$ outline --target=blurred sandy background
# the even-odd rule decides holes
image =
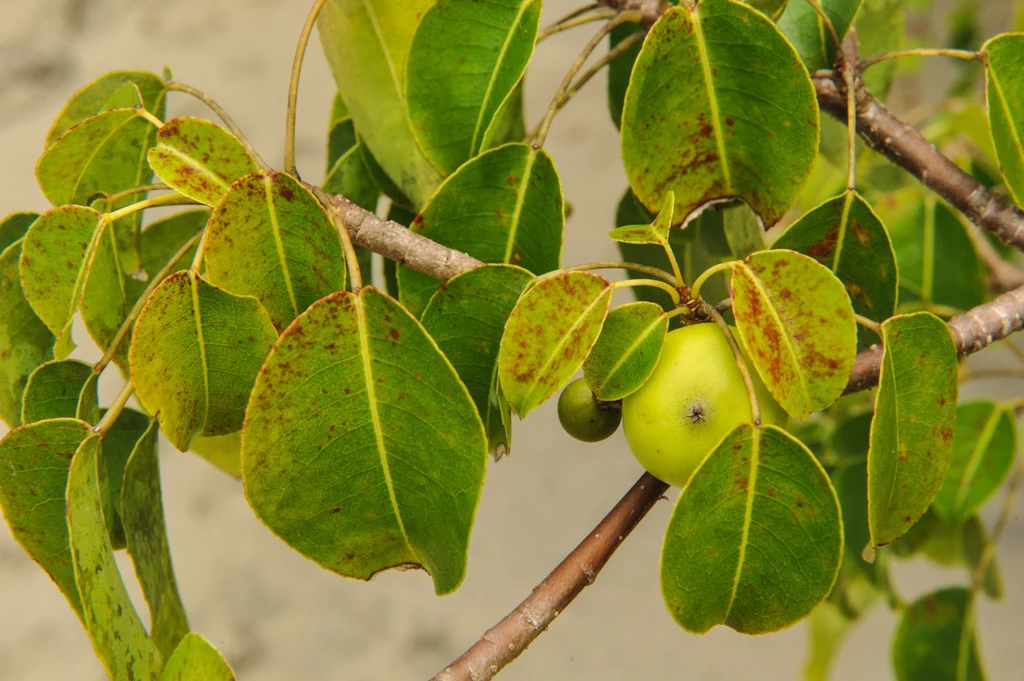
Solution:
[[[456,594],[438,600],[424,573],[389,573],[368,584],[328,574],[275,539],[248,510],[239,485],[198,458],[162,445],[162,468],[169,532],[179,583],[193,626],[221,649],[244,681],[335,679],[428,679],[514,606],[582,538],[641,473],[620,433],[605,443],[583,446],[561,432],[550,403],[517,428],[512,457],[491,467],[475,527],[467,581]],[[50,123],[68,95],[109,69],[173,67],[177,79],[207,91],[224,105],[268,161],[281,166],[287,78],[295,43],[309,0],[36,0],[0,0],[0,213],[48,208],[32,174]],[[657,558],[671,503],[661,502],[619,551],[597,581],[501,678],[506,680],[585,679],[591,681],[656,678],[709,681],[729,679],[793,680],[801,677],[806,633],[803,625],[766,637],[745,637],[720,628],[701,638],[685,634],[669,618],[659,595]],[[5,524],[0,529],[0,681],[99,680],[105,676],[76,617],[46,575],[14,543]],[[597,78],[558,117],[547,146],[562,173],[564,192],[577,211],[566,228],[566,263],[613,258],[615,247],[604,235],[611,228],[616,204],[626,183],[617,154],[617,136],[606,111],[603,75]],[[981,602],[980,620],[984,655],[992,679],[1020,679],[1024,614],[1024,504],[1022,500],[999,550],[1009,592],[1002,603]],[[300,97],[298,136],[299,166],[307,180],[322,179],[327,118],[334,86],[316,39],[308,53]],[[837,662],[836,680],[891,679],[888,647],[896,616],[879,608],[858,627]],[[527,80],[528,118],[536,121],[589,31],[579,28],[541,45]],[[896,567],[896,584],[908,600],[939,585],[966,582],[964,574],[916,562]],[[170,115],[213,116],[195,101],[178,94],[171,98]],[[1007,15],[1005,2],[986,3],[990,26],[997,30]],[[580,2],[548,0],[544,24]],[[82,359],[96,358],[83,329],[76,329]],[[1022,391],[1024,386],[976,383],[970,389]],[[138,597],[132,569],[122,554],[121,571]],[[998,350],[987,353],[987,364],[1005,364],[1009,358]],[[103,385],[105,403],[117,393],[117,379]],[[997,502],[985,514],[991,524]]]

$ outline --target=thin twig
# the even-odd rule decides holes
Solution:
[[[965,60],[979,61],[983,59],[983,53],[974,51],[953,49],[935,48],[920,48],[887,52],[867,58],[859,62],[857,69],[861,72],[874,65],[888,60],[906,57],[945,56]]]
[[[637,32],[629,36],[604,55],[579,77],[575,83],[562,95],[556,106],[556,112],[565,106],[593,76],[606,66],[613,62],[637,43],[643,40],[646,34],[643,30],[638,30]]]
[[[988,239],[977,225],[968,222],[968,233],[979,257],[989,271],[989,285],[1000,293],[1024,284],[1024,272],[1005,260]]]
[[[731,330],[719,311],[714,307],[705,303],[703,307],[704,313],[711,317],[715,324],[719,326],[726,338],[734,355],[737,365],[742,377],[747,394],[750,408],[752,423],[756,426],[761,425],[761,413],[752,378],[747,363]]]
[[[604,8],[593,12],[579,15],[563,21],[557,22],[539,31],[537,36],[536,43],[556,34],[589,23],[612,18],[618,13],[617,10],[610,8]],[[596,9],[601,6],[596,2],[594,8]]]
[[[161,182],[134,187],[130,189],[104,196],[104,200],[108,208],[112,206],[121,200],[135,195],[152,191],[163,191],[172,189],[169,186]]]
[[[607,561],[626,537],[668,489],[668,485],[645,473],[594,529],[533,591],[521,604],[482,636],[480,640],[433,678],[432,681],[487,681],[522,653],[586,587],[592,584]]]
[[[122,412],[128,400],[135,391],[133,383],[130,380],[123,388],[114,401],[100,420],[93,428],[93,432],[99,434],[106,435]]]
[[[1024,464],[1018,463],[1015,467],[1005,491],[1001,511],[987,543],[978,561],[975,571],[973,572],[971,589],[974,594],[980,589],[985,573],[995,556],[995,549],[1005,530],[1013,511],[1016,496],[1024,479]]]
[[[316,0],[311,8],[301,32],[297,43],[291,71],[288,92],[286,116],[284,163],[285,172],[299,179],[295,161],[295,135],[297,102],[299,81],[305,52],[308,42],[318,16],[326,0]]]
[[[830,18],[820,4],[815,0],[805,0],[807,3],[818,15],[829,34],[838,56],[842,51],[842,42]]]
[[[166,83],[166,88],[171,91],[179,91],[197,98],[209,107],[221,120],[229,131],[236,137],[263,172],[267,173],[272,172],[272,167],[266,163],[251,144],[231,117],[213,98],[196,88],[176,81]]]

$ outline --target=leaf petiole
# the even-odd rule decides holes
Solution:
[[[311,8],[304,24],[297,43],[291,71],[287,99],[285,140],[284,163],[285,171],[299,180],[295,159],[295,133],[298,87],[305,51],[312,31],[319,14],[326,0],[316,0]]]
[[[645,279],[628,279],[614,282],[611,287],[616,290],[624,288],[643,286],[647,286],[661,289],[669,293],[675,305],[680,305],[680,296],[678,291],[671,285],[661,280]]]
[[[129,380],[101,419],[93,429],[93,432],[102,435],[106,435],[109,431],[125,407],[128,400],[136,390],[134,384]]]
[[[194,87],[174,81],[166,82],[166,90],[183,92],[197,98],[205,104],[221,119],[225,126],[239,141],[263,172],[270,173],[273,169],[262,158],[251,144],[231,117],[212,97]]]
[[[198,205],[198,202],[190,198],[177,193],[173,193],[145,199],[111,212],[105,213],[103,217],[106,222],[111,223],[130,214],[143,210],[154,207],[181,205]]]
[[[761,426],[761,412],[748,365],[741,352],[738,344],[731,330],[722,315],[712,306],[705,304],[703,309],[719,327],[725,335],[736,360],[748,397],[752,423],[756,426]]]
[[[657,278],[669,284],[674,284],[675,280],[672,274],[655,267],[637,263],[617,261],[601,261],[599,262],[587,263],[564,268],[560,271],[566,272],[579,271],[585,271],[607,269],[620,269],[644,273]]]
[[[732,268],[737,261],[734,260],[725,262],[712,266],[699,275],[692,286],[690,296],[695,299],[699,297],[700,290],[703,285],[710,277],[718,272]]]

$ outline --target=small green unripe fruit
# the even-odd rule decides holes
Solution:
[[[558,401],[558,416],[563,429],[574,438],[586,442],[597,442],[610,437],[618,428],[621,421],[621,412],[617,409],[608,409],[598,406],[589,383],[582,377],[569,383],[563,390]]]
[[[727,339],[719,327],[706,323],[681,328],[668,334],[657,367],[649,379],[640,389],[623,400],[622,412],[624,432],[633,454],[645,469],[664,482],[681,487],[686,484],[693,472],[728,432],[751,419],[749,403],[742,376]],[[770,395],[752,366],[751,372],[763,424],[784,425],[789,418]]]

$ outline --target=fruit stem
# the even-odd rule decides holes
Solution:
[[[752,422],[756,427],[761,425],[761,412],[749,368],[741,352],[738,344],[723,316],[712,306],[705,304],[703,308],[705,313],[717,324],[724,334],[732,350],[745,385],[749,401]]]
[[[560,271],[566,272],[595,270],[606,269],[621,269],[645,273],[666,282],[670,284],[674,284],[675,280],[672,274],[655,267],[636,263],[617,261],[601,261],[599,262],[587,263],[564,268]]]
[[[642,286],[647,286],[659,288],[669,293],[675,305],[679,305],[680,301],[680,296],[678,291],[671,285],[665,282],[659,280],[645,279],[626,279],[628,280],[617,281],[612,284],[613,289]]]
[[[699,292],[704,283],[713,275],[720,271],[732,268],[737,261],[732,260],[712,266],[699,275],[692,286],[690,293],[691,298],[695,299],[699,298]]]

